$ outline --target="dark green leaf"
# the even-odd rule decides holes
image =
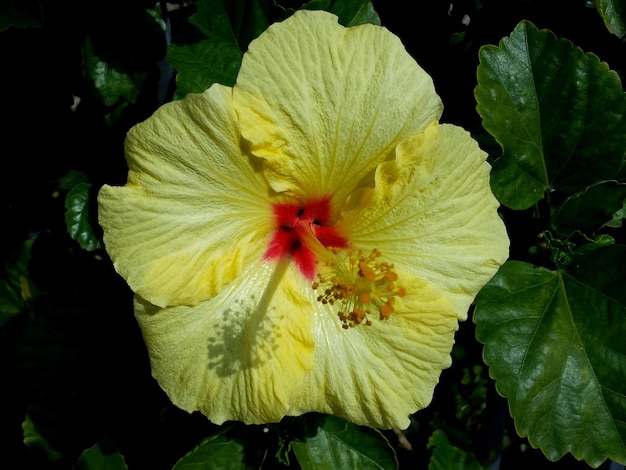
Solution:
[[[45,455],[49,461],[57,461],[63,458],[62,454],[53,449],[49,443],[38,431],[35,424],[27,413],[25,420],[22,424],[23,434],[23,441],[26,446]]]
[[[17,314],[20,313],[24,306],[24,303],[20,295],[4,280],[0,278],[0,326],[4,325]]]
[[[109,449],[108,445],[101,443],[93,445],[90,449],[85,450],[79,459],[73,470],[127,470],[128,468],[122,455],[116,449]]]
[[[596,290],[609,298],[619,302],[622,306],[626,307],[626,271],[623,266],[626,266],[626,245],[612,245],[595,249],[591,255],[578,258],[576,263],[567,269],[568,273],[582,283]]]
[[[347,468],[370,469],[395,469],[398,465],[395,454],[389,443],[380,432],[371,428],[360,427],[333,416],[320,416],[320,420],[316,435],[308,438],[303,442],[294,442],[293,449],[299,464],[303,470],[342,470]]]
[[[227,2],[228,14],[233,33],[236,38],[241,51],[245,51],[251,41],[260,35],[269,25],[268,11],[271,4],[266,0],[237,0],[235,1]]]
[[[626,197],[626,184],[621,184],[614,181],[609,181],[596,184],[572,196],[565,201],[552,216],[551,222],[554,229],[561,236],[568,237],[577,230],[589,235],[594,233],[613,220],[614,214],[622,208]]]
[[[626,308],[612,296],[607,294],[624,285],[624,273],[612,268],[610,275],[593,280],[598,267],[593,262],[567,272],[557,272],[516,261],[508,261],[480,293],[476,301],[475,319],[477,339],[484,344],[484,357],[499,392],[507,398],[517,431],[523,437],[527,435],[532,446],[540,447],[550,460],[558,459],[568,452],[595,467],[607,459],[626,462],[626,343]],[[602,250],[612,250],[613,246],[594,250],[592,257]]]
[[[539,31],[530,22],[522,21],[509,37],[503,39],[498,46],[486,46],[481,49],[478,71],[478,84],[475,93],[484,128],[491,133],[502,146],[503,154],[493,165],[492,187],[497,198],[505,205],[515,209],[525,209],[542,199],[546,190],[554,189],[571,194],[597,182],[615,178],[622,164],[626,147],[626,99],[619,77],[593,54],[585,54],[566,39],[558,39],[548,30]]]
[[[304,6],[304,8],[313,9],[324,9],[338,16],[340,24],[346,27],[369,23],[371,24],[380,25],[380,19],[373,6],[371,0],[336,0],[327,2],[310,2]]]
[[[239,470],[251,468],[245,462],[245,454],[243,445],[235,440],[231,440],[222,434],[205,439],[196,447],[177,462],[172,470]]]
[[[270,25],[265,9],[269,8],[263,0],[240,0],[232,2],[225,2],[221,0],[200,0],[196,13],[191,16],[189,20],[202,34],[202,38],[188,44],[172,44],[168,49],[167,59],[178,72],[175,97],[179,99],[190,93],[198,93],[204,91],[214,83],[233,86],[241,63],[242,51],[246,50],[249,43]]]
[[[100,99],[105,106],[113,106],[122,98],[134,103],[139,95],[139,91],[147,74],[141,72],[137,72],[131,75],[112,57],[100,57],[95,53],[92,40],[88,37],[85,43],[84,51],[86,71],[91,79]]]
[[[29,27],[38,27],[42,25],[41,14],[41,7],[37,1],[4,0],[0,6],[0,32],[12,27],[24,28]]]
[[[67,230],[71,237],[78,242],[81,247],[88,251],[92,251],[101,248],[101,244],[98,238],[94,233],[92,223],[92,218],[91,214],[92,210],[91,189],[91,184],[82,182],[76,185],[68,192],[65,203],[66,210],[65,217]]]
[[[229,42],[236,42],[236,37],[234,34],[230,21],[228,10],[223,0],[199,0],[196,13],[190,16],[189,21],[193,25],[208,38],[219,39]]]
[[[16,251],[11,254],[4,267],[7,278],[8,284],[14,291],[19,293],[22,300],[27,301],[38,295],[38,291],[36,287],[31,281],[29,271],[29,263],[31,256],[31,251],[33,243],[33,239],[29,239],[22,244]]]
[[[612,33],[621,38],[626,34],[626,0],[596,0],[596,7],[602,18],[608,30]]]
[[[74,170],[70,170],[66,175],[58,180],[58,185],[59,189],[64,190],[69,190],[78,184],[78,183],[87,182],[88,178],[86,174],[82,172]]]
[[[233,86],[241,63],[242,54],[235,42],[230,42],[220,39],[206,39],[196,43],[182,46],[173,44],[168,48],[168,59],[174,68],[178,71],[177,82],[176,98],[181,98],[190,93],[201,93],[214,83],[218,83],[229,86]]]
[[[445,433],[440,430],[435,430],[428,441],[427,448],[433,448],[433,452],[428,466],[429,470],[481,470],[481,466],[476,459],[474,455],[467,453],[450,443]]]

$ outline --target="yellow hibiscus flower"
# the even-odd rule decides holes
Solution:
[[[489,185],[490,168],[476,142],[460,127],[438,124],[443,107],[430,78],[407,53],[398,38],[384,28],[372,25],[344,28],[327,12],[299,11],[285,21],[274,24],[249,45],[234,88],[219,85],[161,107],[152,117],[130,130],[126,142],[129,177],[125,187],[104,186],[99,193],[99,215],[106,247],[117,269],[135,293],[135,313],[148,348],[154,377],[176,405],[188,411],[199,410],[215,423],[236,419],[247,423],[277,422],[284,416],[316,411],[340,416],[356,423],[382,428],[409,426],[408,415],[428,405],[442,370],[450,365],[450,354],[459,320],[464,320],[475,295],[508,257],[508,239]]]

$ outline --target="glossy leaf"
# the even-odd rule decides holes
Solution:
[[[621,38],[626,34],[626,1],[622,0],[596,0],[596,7],[602,18],[608,30],[612,33]]]
[[[559,235],[567,237],[577,230],[589,235],[593,234],[614,219],[614,214],[622,208],[626,197],[626,184],[621,184],[614,181],[609,181],[596,184],[568,198],[554,213],[551,220],[552,226]]]
[[[626,147],[626,99],[619,77],[593,54],[585,54],[568,40],[556,38],[552,32],[538,29],[528,21],[522,21],[508,37],[503,39],[498,46],[484,46],[480,52],[480,64],[478,68],[478,85],[475,91],[478,112],[483,117],[483,127],[494,136],[502,148],[502,156],[494,162],[492,176],[492,189],[501,203],[514,209],[525,209],[542,199],[546,190],[556,190],[571,194],[597,182],[612,179],[616,176],[622,164]]]
[[[234,440],[229,439],[223,435],[212,436],[204,440],[196,447],[177,462],[174,466],[172,470],[241,470],[252,468],[245,463],[245,457],[244,446],[240,443]]]
[[[370,469],[395,469],[398,465],[393,449],[383,435],[375,429],[357,426],[334,416],[326,415],[319,418],[319,423],[315,436],[307,437],[304,442],[293,442],[293,449],[299,464],[303,470],[342,470],[347,468]]]
[[[436,430],[428,440],[427,447],[433,449],[432,455],[428,466],[428,470],[481,470],[482,468],[474,455],[470,454],[451,444],[444,432],[440,430]]]
[[[517,431],[522,437],[527,436],[533,446],[540,447],[549,459],[556,460],[569,452],[579,459],[583,459],[595,468],[608,458],[621,463],[626,463],[626,355],[626,307],[612,293],[626,281],[626,274],[617,267],[605,276],[593,262],[585,262],[567,271],[554,271],[517,261],[508,261],[480,293],[476,301],[475,319],[477,339],[484,344],[484,358],[496,383],[497,391],[507,398]],[[616,246],[595,249],[593,257],[607,249],[604,255],[617,256]],[[612,262],[621,267],[626,260],[626,249]]]
[[[116,449],[110,449],[108,445],[102,443],[98,443],[83,452],[73,469],[74,470],[127,470],[128,468],[122,455]]]
[[[95,52],[92,40],[88,38],[85,43],[84,52],[86,70],[93,83],[95,89],[99,98],[104,105],[109,107],[114,105],[122,98],[134,103],[138,97],[141,86],[146,76],[146,73],[138,73],[133,76],[123,69],[121,65],[115,63],[111,57],[101,57]]]
[[[101,244],[93,229],[92,222],[92,211],[93,213],[91,194],[91,184],[83,182],[76,185],[67,193],[65,204],[66,210],[65,217],[67,230],[71,237],[78,242],[81,247],[88,251],[92,251],[101,248]]]

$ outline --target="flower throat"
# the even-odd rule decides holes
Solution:
[[[273,209],[276,225],[274,232],[264,256],[266,260],[283,259],[286,255],[295,263],[302,275],[312,283],[312,288],[320,292],[316,299],[323,304],[339,308],[338,315],[344,329],[362,324],[371,325],[371,315],[375,314],[380,320],[387,320],[394,310],[395,298],[405,296],[405,289],[397,285],[398,277],[393,265],[379,260],[381,253],[375,249],[368,254],[354,248],[348,240],[330,220],[330,196],[304,204],[294,203],[273,204]],[[318,272],[319,267],[324,267],[324,272]]]

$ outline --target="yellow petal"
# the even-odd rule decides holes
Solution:
[[[212,299],[192,307],[181,306],[159,309],[136,297],[135,314],[141,327],[150,357],[153,375],[175,405],[190,412],[199,410],[217,425],[227,420],[238,420],[248,423],[277,422],[286,414],[294,390],[312,366],[313,347],[312,318],[307,311],[308,301],[295,285],[293,274],[284,262],[275,267],[268,264],[254,265]]]
[[[381,428],[397,427],[403,429],[409,425],[409,415],[429,404],[442,370],[451,364],[450,353],[458,325],[456,313],[452,305],[425,283],[412,276],[400,273],[399,282],[406,288],[407,296],[396,299],[395,310],[387,320],[372,319],[372,326],[361,325],[343,330],[335,308],[318,304],[315,320],[315,339],[314,368],[294,394],[289,414],[297,415],[312,410],[333,414],[358,424]]]
[[[251,158],[244,155],[232,104],[232,89],[216,85],[202,94],[190,95],[183,100],[163,106],[149,119],[131,129],[127,136],[125,147],[129,168],[128,183],[123,187],[104,186],[99,193],[99,220],[104,229],[105,244],[117,270],[127,281],[133,291],[153,304],[160,306],[198,303],[218,293],[226,283],[232,281],[246,264],[262,257],[272,221],[272,214],[268,196],[268,187]]]
[[[397,147],[394,159],[381,164],[377,170],[375,189],[361,191],[353,197],[343,217],[346,232],[355,245],[366,249],[377,248],[400,269],[408,271],[429,282],[439,290],[446,292],[455,305],[459,319],[465,319],[470,305],[478,291],[495,273],[508,256],[509,241],[504,225],[497,212],[498,204],[490,189],[489,179],[491,166],[485,161],[486,155],[465,130],[451,125],[432,125],[420,135],[409,137]]]
[[[404,137],[416,133],[441,117],[442,106],[431,79],[408,54],[397,37],[384,28],[368,24],[347,28],[338,24],[336,16],[320,11],[299,11],[283,22],[273,24],[257,40],[253,41],[244,57],[233,93],[235,107],[240,118],[242,133],[250,142],[252,152],[266,160],[266,175],[274,190],[298,197],[318,198],[334,193],[334,202],[339,205],[350,192],[359,185]]]

